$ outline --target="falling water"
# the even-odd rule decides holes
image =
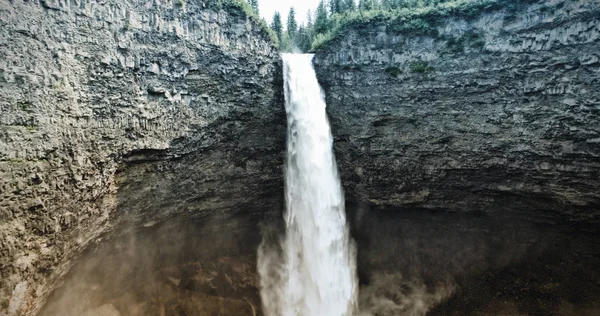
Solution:
[[[295,315],[312,316],[336,316],[351,315],[356,311],[358,287],[356,273],[356,251],[346,223],[343,194],[332,149],[333,142],[325,109],[324,95],[317,81],[315,72],[312,66],[312,55],[283,54],[285,84],[284,85],[288,127],[285,178],[286,211],[284,216],[286,231],[285,237],[281,240],[279,253],[264,243],[259,250],[258,268],[261,279],[261,296],[265,314],[271,316],[291,316]]]

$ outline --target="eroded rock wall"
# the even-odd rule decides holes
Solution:
[[[505,214],[542,222],[559,222],[598,227],[600,223],[600,49],[600,1],[582,1],[550,0],[524,4],[516,10],[506,8],[483,12],[473,18],[456,16],[434,21],[436,26],[420,35],[395,33],[389,25],[375,23],[352,29],[315,56],[319,79],[324,87],[335,140],[335,149],[347,197],[351,200],[385,206]]]
[[[268,192],[282,188],[280,172],[281,153],[284,148],[285,115],[282,111],[279,57],[275,48],[260,27],[236,7],[214,7],[210,1],[124,1],[62,0],[16,1],[0,0],[0,180],[0,314],[33,315],[83,248],[121,222],[132,224],[142,213],[145,226],[178,214],[199,215],[200,211],[221,212],[230,205],[261,205],[261,200],[269,204]],[[256,187],[268,188],[265,194],[255,191]]]

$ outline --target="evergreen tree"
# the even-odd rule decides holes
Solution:
[[[412,7],[411,6],[411,0],[395,0],[396,6],[397,9],[406,8]]]
[[[355,1],[353,0],[344,0],[343,5],[343,10],[346,11],[355,11],[356,9]]]
[[[332,30],[340,30],[345,24],[356,17],[353,15],[344,14],[345,12],[354,11],[358,8],[363,16],[362,12],[382,10],[391,11],[391,16],[395,15],[399,16],[407,12],[399,12],[396,10],[405,9],[409,12],[413,11],[420,15],[417,9],[424,7],[430,7],[435,10],[440,4],[453,2],[460,6],[465,7],[472,2],[482,1],[480,0],[320,0],[320,1],[313,16],[309,10],[307,18],[307,24],[301,26],[297,29],[295,41],[296,45],[306,51],[312,48],[312,44],[321,44],[328,41],[332,38],[333,34],[328,33]],[[293,32],[288,32],[283,36],[293,37]],[[368,20],[374,15],[366,15]],[[405,23],[403,22],[393,22],[396,23]],[[334,17],[331,15],[338,15]]]
[[[314,30],[316,34],[321,33],[326,33],[328,29],[328,16],[327,11],[324,0],[321,0],[318,6],[316,11],[316,15],[314,25]]]
[[[332,15],[337,13],[341,13],[343,12],[344,4],[343,2],[346,0],[330,0],[329,4],[330,8],[330,12]]]
[[[275,12],[273,18],[272,22],[271,27],[277,35],[279,42],[282,43],[282,42],[283,36],[282,38],[283,32],[282,25],[281,16],[279,12]]]
[[[288,16],[287,27],[287,31],[290,38],[292,42],[294,42],[296,38],[296,34],[298,28],[295,16],[295,11],[294,7],[291,7]]]
[[[252,8],[256,13],[258,16],[259,12],[259,7],[258,0],[248,0],[248,1]]]
[[[310,51],[314,37],[314,29],[313,16],[310,10],[307,13],[306,25],[301,25],[298,30],[296,42],[298,48],[305,52]]]
[[[295,43],[301,50],[305,52],[309,50],[310,50],[312,42],[312,37],[310,34],[310,30],[309,28],[304,26],[305,25],[301,25],[298,30]]]
[[[307,23],[306,27],[307,29],[311,29],[314,25],[313,24],[313,18],[311,10],[308,10],[307,15]]]
[[[359,7],[360,10],[363,11],[373,10],[377,7],[376,6],[375,0],[360,0]]]
[[[287,32],[285,32],[282,34],[282,38],[280,41],[280,50],[284,52],[290,52],[293,45],[293,43],[289,36]]]

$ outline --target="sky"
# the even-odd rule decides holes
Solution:
[[[306,22],[307,11],[310,9],[313,14],[320,0],[259,0],[259,7],[260,15],[270,24],[273,16],[276,11],[280,12],[284,26],[287,25],[287,16],[291,7],[295,7],[296,19],[299,25]]]

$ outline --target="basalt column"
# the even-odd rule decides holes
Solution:
[[[280,58],[265,29],[239,7],[214,1],[65,1],[61,0],[17,1],[0,0],[0,208],[0,314],[33,316],[84,248],[111,232],[123,233],[141,226],[148,227],[171,218],[199,217],[214,214],[229,216],[238,212],[252,213],[258,206],[262,211],[279,202],[283,184],[280,171],[285,143],[285,116],[282,104]]]

